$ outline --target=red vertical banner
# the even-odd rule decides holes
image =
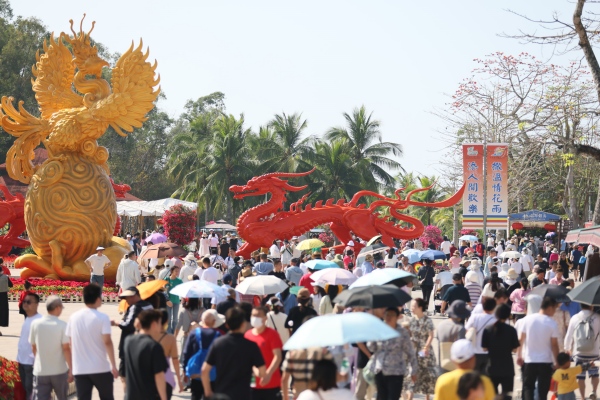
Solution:
[[[484,195],[484,181],[483,177],[484,167],[484,144],[463,144],[463,170],[464,180],[466,187],[463,198],[463,228],[483,229]]]
[[[508,144],[501,144],[495,143],[487,145],[486,171],[487,179],[487,227],[493,229],[506,229],[508,216]]]

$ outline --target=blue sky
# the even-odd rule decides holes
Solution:
[[[573,4],[567,0],[443,1],[376,1],[335,0],[279,1],[105,0],[101,2],[84,0],[12,0],[12,6],[16,15],[39,17],[51,31],[69,31],[69,19],[79,20],[87,12],[86,31],[94,19],[97,23],[92,37],[108,46],[111,51],[125,52],[132,40],[142,38],[158,62],[162,88],[168,98],[159,105],[175,118],[180,114],[186,101],[217,91],[225,93],[228,113],[244,113],[247,124],[255,129],[264,124],[276,113],[302,112],[308,123],[308,134],[323,134],[329,127],[343,124],[342,113],[364,104],[381,121],[384,140],[399,142],[404,146],[405,155],[400,160],[406,170],[424,174],[435,174],[440,168],[438,161],[443,155],[444,122],[430,113],[435,109],[443,109],[461,79],[469,76],[474,66],[473,60],[499,50],[513,55],[525,51],[546,60],[551,54],[550,50],[499,37],[501,32],[516,33],[519,29],[534,30],[534,25],[504,10],[509,9],[534,17],[547,18],[555,11],[568,20],[572,14]],[[582,56],[579,52],[552,61],[558,63]]]

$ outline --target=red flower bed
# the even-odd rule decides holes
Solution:
[[[18,363],[15,361],[11,361],[5,358],[0,357],[0,398],[7,400],[14,400],[22,398],[19,394],[15,395],[15,386],[20,387],[20,381],[21,381],[18,370]]]
[[[32,284],[32,288],[30,289],[38,294],[47,296],[52,295],[58,295],[62,297],[81,296],[82,294],[83,287],[89,285],[89,282],[66,281],[38,278],[31,278],[27,280]],[[111,297],[117,296],[117,289],[114,281],[105,281],[103,291],[103,295]],[[12,279],[14,287],[10,288],[9,293],[18,294],[24,290],[24,284],[25,280],[21,279]]]

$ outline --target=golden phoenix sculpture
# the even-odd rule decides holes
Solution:
[[[109,174],[107,149],[98,145],[97,141],[110,125],[120,136],[125,136],[136,127],[141,127],[159,94],[159,78],[155,72],[157,64],[147,62],[149,52],[142,53],[142,41],[136,49],[133,44],[120,58],[112,70],[111,84],[101,78],[103,67],[110,65],[99,56],[97,48],[91,44],[90,37],[94,24],[88,33],[83,32],[83,19],[79,33],[74,32],[71,19],[72,36],[62,32],[56,40],[53,33],[48,42],[44,42],[43,54],[36,54],[37,61],[33,68],[33,88],[40,112],[40,118],[35,117],[24,109],[22,100],[15,109],[12,98],[2,97],[1,109],[2,125],[5,131],[17,138],[7,154],[7,171],[11,177],[29,185],[25,203],[25,219],[29,238],[35,253],[18,257],[15,266],[26,268],[21,275],[25,278],[33,276],[83,281],[89,280],[90,272],[84,261],[99,246],[103,246],[112,264],[105,272],[105,279],[113,280],[120,260],[131,248],[127,241],[112,236],[116,221],[116,201]],[[41,165],[33,165],[34,151],[42,142],[50,157]]]

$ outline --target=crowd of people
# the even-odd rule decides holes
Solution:
[[[447,238],[438,248],[447,256],[442,262],[411,257],[411,250],[421,245],[412,241],[398,243],[398,247],[362,257],[353,249],[362,239],[354,237],[341,254],[298,251],[298,238],[274,243],[270,248],[256,251],[248,261],[234,254],[239,241],[232,235],[222,238],[210,231],[204,243],[194,242],[187,257],[166,259],[147,266],[136,259],[144,244],[140,240],[119,264],[117,275],[118,295],[128,303],[121,321],[114,321],[98,310],[102,304],[102,279],[97,278],[108,263],[100,248],[87,261],[93,278],[83,291],[84,307],[64,322],[59,319],[63,307],[60,298],[52,295],[46,301],[47,315],[38,314],[39,296],[27,290],[22,303],[25,317],[18,349],[19,372],[29,397],[46,400],[53,389],[59,399],[66,398],[67,382],[75,381],[78,399],[90,399],[94,387],[103,399],[113,399],[113,379],[122,379],[127,399],[170,399],[174,391],[190,390],[192,399],[292,399],[309,400],[347,399],[410,400],[416,393],[441,400],[509,398],[512,394],[515,374],[521,375],[524,400],[546,398],[553,375],[560,399],[577,389],[585,399],[585,377],[591,378],[594,400],[598,384],[598,369],[594,363],[599,356],[600,319],[590,306],[573,303],[558,304],[554,298],[532,295],[531,289],[546,282],[572,288],[579,276],[588,277],[586,266],[599,257],[597,247],[567,247],[558,253],[553,245],[536,246],[536,238],[516,238],[496,244],[494,237],[463,244],[457,250]],[[336,296],[348,287],[313,280],[309,260],[326,258],[360,278],[382,268],[401,268],[416,276],[398,286],[412,295],[413,289],[420,288],[423,294],[402,307],[346,308],[336,303]],[[370,312],[400,334],[394,339],[320,348],[284,351],[283,346],[307,320],[322,315],[349,312]],[[235,288],[249,276],[272,275],[288,283],[285,290],[260,296],[240,294]],[[190,280],[203,280],[226,287],[226,296],[215,295],[211,298],[180,298],[169,291]],[[165,279],[165,287],[144,300],[136,287],[142,280]],[[122,334],[116,350],[111,340],[111,326],[119,328]],[[434,327],[432,312],[448,317]],[[512,249],[521,255],[501,256]],[[515,372],[513,353],[521,370]],[[5,285],[0,274],[0,292]]]

